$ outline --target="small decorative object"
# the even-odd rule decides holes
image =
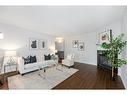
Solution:
[[[78,40],[74,40],[73,43],[72,43],[74,48],[78,48]]]
[[[46,43],[47,45],[46,40],[39,40],[39,49],[45,49],[46,47]]]
[[[37,50],[38,48],[38,42],[39,40],[32,38],[30,38],[30,49]]]
[[[78,48],[81,52],[82,51],[84,50],[84,43],[83,42],[79,42]]]
[[[99,44],[106,43],[110,43],[111,42],[112,34],[112,30],[108,30],[108,31],[103,32],[99,34]]]

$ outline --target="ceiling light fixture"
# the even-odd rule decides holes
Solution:
[[[61,37],[57,37],[56,40],[58,43],[62,43],[64,39]]]

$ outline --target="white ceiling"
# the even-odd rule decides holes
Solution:
[[[123,12],[125,7],[121,6],[24,6],[26,7],[20,6],[9,6],[11,7],[4,6],[0,6],[0,22],[9,24],[32,30],[36,32],[40,32],[45,33],[56,36],[67,36],[81,34],[87,32],[91,32],[101,27],[114,22],[121,19]]]

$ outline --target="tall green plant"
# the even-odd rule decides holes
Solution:
[[[121,54],[127,44],[127,41],[123,41],[124,34],[122,34],[117,37],[112,39],[111,42],[112,43],[106,44],[108,43],[104,43],[100,46],[105,49],[107,50],[105,51],[104,52],[110,62],[112,63],[112,68],[113,66],[112,73],[115,67],[116,68],[120,67],[125,64],[127,64],[127,60],[126,60],[119,58],[118,57],[119,54]],[[113,75],[112,76],[113,78]]]

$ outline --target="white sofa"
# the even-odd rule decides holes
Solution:
[[[55,60],[43,60],[38,62],[26,64],[24,64],[24,61],[21,56],[19,59],[18,57],[18,67],[19,73],[23,75],[23,74],[33,71],[37,70],[41,67],[42,68],[50,66],[52,66],[58,63],[58,60],[53,61]]]

